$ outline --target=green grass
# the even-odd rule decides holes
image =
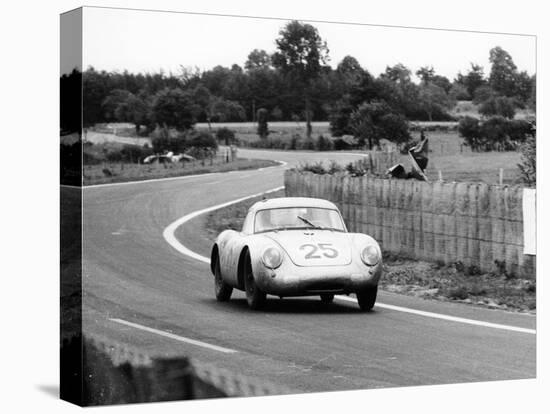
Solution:
[[[209,160],[205,160],[204,164],[200,161],[188,162],[184,164],[180,163],[168,164],[142,164],[120,163],[107,163],[96,165],[87,165],[83,167],[84,181],[84,185],[89,185],[131,181],[135,181],[191,175],[238,170],[254,169],[278,165],[276,162],[270,160],[238,159],[232,162],[226,163],[221,157],[217,157],[211,164]],[[104,171],[106,169],[110,172],[106,174]]]

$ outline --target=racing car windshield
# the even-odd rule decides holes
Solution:
[[[341,217],[337,210],[323,208],[307,207],[293,207],[291,208],[280,208],[261,210],[256,213],[254,227],[254,233],[269,231],[293,229],[315,228],[341,231],[345,230]]]

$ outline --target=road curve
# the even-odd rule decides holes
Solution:
[[[530,330],[535,329],[535,318],[531,316],[476,308],[460,304],[436,302],[382,292],[378,299],[391,307],[376,307],[373,313],[361,314],[355,303],[340,301],[324,307],[317,298],[270,299],[262,312],[248,311],[242,292],[235,292],[230,303],[216,303],[213,293],[213,281],[207,264],[182,254],[165,241],[163,233],[168,226],[184,216],[196,211],[281,186],[283,166],[257,171],[242,171],[128,185],[98,186],[83,190],[83,331],[133,346],[155,355],[186,355],[259,380],[281,385],[295,392],[304,392],[531,378],[535,377],[535,335],[423,316],[422,312],[518,327]],[[334,159],[342,162],[352,160],[357,155],[240,150],[241,156],[282,160],[292,165],[301,162]],[[203,217],[199,216],[177,228],[174,233],[180,243],[200,255],[209,256],[210,243],[200,228]],[[417,313],[401,312],[399,308],[414,309]]]

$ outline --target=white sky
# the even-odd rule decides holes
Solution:
[[[198,67],[203,71],[219,65],[228,67],[235,63],[243,66],[250,51],[256,48],[265,50],[270,53],[276,50],[275,40],[286,21],[277,20],[194,15],[179,13],[90,8],[85,8],[83,23],[84,69],[91,65],[100,70],[140,72],[178,72],[180,65]],[[395,28],[325,23],[312,23],[327,42],[330,52],[330,64],[334,67],[348,54],[354,56],[373,76],[378,76],[388,66],[401,62],[414,72],[420,67],[426,65],[433,66],[437,74],[446,76],[452,81],[459,71],[466,72],[472,62],[483,65],[486,75],[490,72],[489,49],[498,45],[510,53],[519,70],[524,70],[534,75],[536,66],[536,50],[535,37],[529,36],[493,34],[421,29]]]

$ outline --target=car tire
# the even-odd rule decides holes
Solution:
[[[375,287],[371,287],[361,290],[363,291],[356,292],[357,299],[359,306],[362,311],[369,311],[373,308],[376,301],[378,286],[373,286]]]
[[[221,275],[221,271],[219,257],[217,257],[216,260],[214,272],[215,286],[215,296],[217,301],[224,302],[229,300],[232,294],[233,288],[224,282]]]
[[[321,301],[321,302],[325,304],[329,304],[333,302],[334,300],[334,294],[325,293],[320,295]]]
[[[262,308],[265,303],[266,297],[266,293],[261,290],[257,285],[254,279],[251,262],[250,255],[248,251],[245,256],[244,277],[244,281],[246,297],[248,306],[252,309],[255,310]]]

